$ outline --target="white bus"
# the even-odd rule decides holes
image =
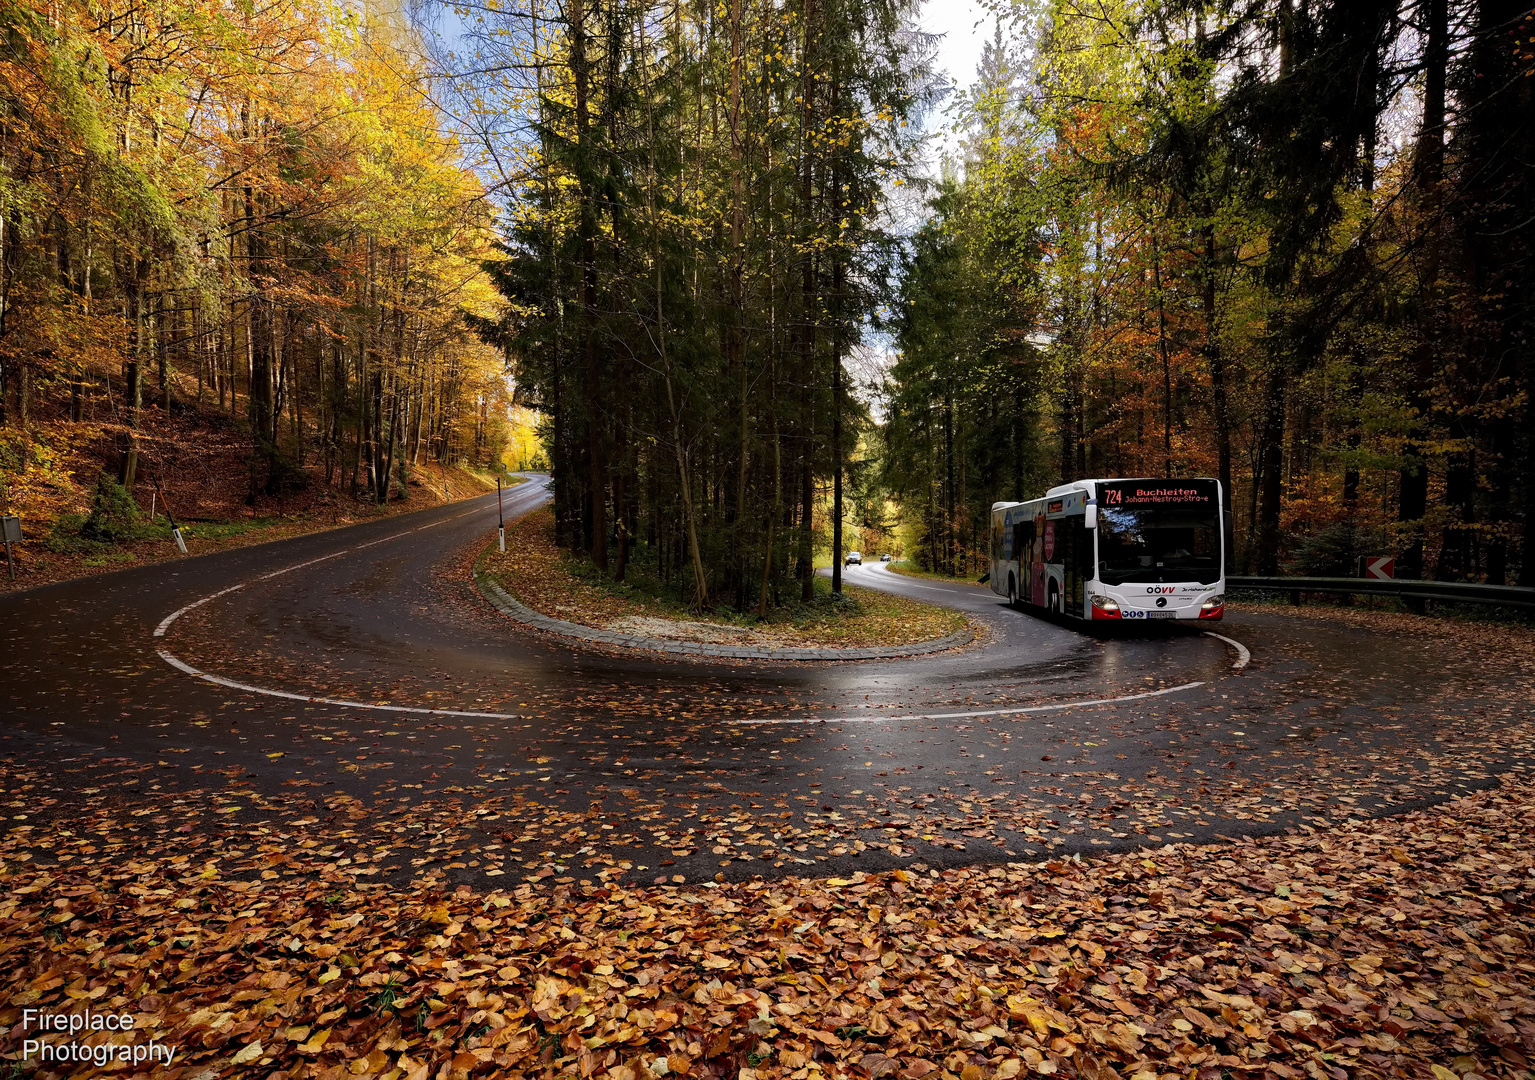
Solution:
[[[1012,605],[1022,603],[1085,620],[1222,619],[1225,588],[1223,553],[1223,493],[1218,479],[1202,478],[1181,480],[1116,478],[1077,481],[1050,489],[1043,498],[1022,502],[997,502],[992,508],[990,585]]]

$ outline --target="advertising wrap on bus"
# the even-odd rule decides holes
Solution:
[[[1219,481],[1212,479],[1113,478],[1080,481],[1049,490],[1043,498],[1019,503],[1000,502],[993,505],[991,587],[1011,602],[1041,607],[1060,615],[1091,620],[1220,619],[1223,614],[1223,499]]]

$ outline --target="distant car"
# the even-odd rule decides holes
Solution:
[[[885,553],[880,556],[880,560],[883,564],[892,561],[892,557],[889,553]]]
[[[850,551],[847,555],[845,561],[845,565],[861,565],[862,561],[861,553],[857,551]]]

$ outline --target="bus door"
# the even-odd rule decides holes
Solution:
[[[1029,578],[1033,547],[1034,522],[1030,517],[1015,522],[1013,526],[1013,557],[1016,561],[1017,569],[1016,585],[1018,598],[1026,603],[1030,598]]]
[[[1085,527],[1085,518],[1081,516],[1072,516],[1057,522],[1057,529],[1064,533],[1065,544],[1062,558],[1064,582],[1063,609],[1069,613],[1085,617],[1085,582],[1093,575],[1093,538]]]
[[[1053,556],[1055,522],[1048,520],[1043,512],[1035,517],[1033,530],[1035,541],[1030,548],[1030,578],[1032,601],[1035,605],[1042,607],[1046,605],[1046,564]]]

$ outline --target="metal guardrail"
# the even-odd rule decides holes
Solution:
[[[1288,592],[1293,603],[1299,604],[1302,593],[1320,593],[1350,595],[1382,595],[1411,600],[1477,604],[1506,607],[1535,608],[1535,588],[1409,579],[1390,580],[1335,577],[1295,577],[1227,576],[1227,588]]]

